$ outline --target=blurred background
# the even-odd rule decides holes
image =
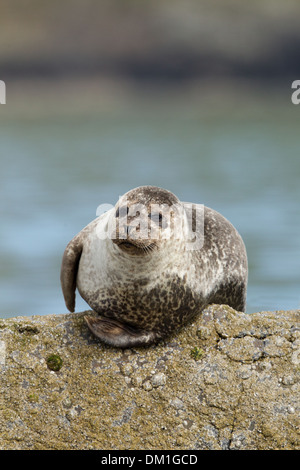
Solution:
[[[250,2],[238,0],[65,0],[46,2],[39,0],[1,0],[0,27],[0,79],[6,83],[6,104],[0,107],[0,317],[60,313],[66,312],[59,281],[61,257],[68,241],[94,218],[99,204],[116,202],[119,196],[133,187],[146,184],[156,185],[171,190],[182,200],[202,203],[219,211],[235,225],[245,241],[249,259],[248,312],[300,308],[299,269],[300,241],[299,181],[300,173],[300,106],[291,104],[292,82],[300,77],[300,5],[298,0],[254,0]],[[88,307],[77,295],[77,312]]]

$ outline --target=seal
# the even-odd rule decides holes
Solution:
[[[81,296],[98,315],[84,317],[92,333],[102,341],[116,347],[126,348],[154,344],[179,329],[209,304],[226,304],[239,311],[245,311],[248,274],[247,254],[243,240],[231,223],[216,211],[199,204],[181,202],[172,192],[153,186],[141,186],[128,192],[118,200],[115,206],[91,222],[70,241],[64,251],[61,268],[61,285],[68,311],[75,312],[75,292],[77,288]]]

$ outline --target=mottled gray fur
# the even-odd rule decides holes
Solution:
[[[101,240],[97,235],[98,229],[119,216],[120,201],[115,208],[92,222],[86,227],[67,245],[63,258],[61,272],[61,282],[67,308],[73,312],[75,308],[75,291],[77,287],[82,297],[99,316],[86,317],[87,324],[92,332],[103,341],[114,346],[127,347],[150,344],[157,341],[175,331],[211,303],[226,304],[240,311],[245,311],[248,270],[246,250],[243,241],[234,227],[222,215],[211,209],[204,207],[204,244],[199,250],[188,250],[184,240],[148,240],[136,241],[128,239],[126,243],[118,238]],[[145,186],[134,189],[125,195],[129,205],[138,202],[149,208],[152,202],[171,205],[180,203],[176,196],[168,191],[153,186]],[[193,216],[192,208],[188,205],[187,216],[190,223]],[[178,214],[175,218],[175,223],[180,223]]]

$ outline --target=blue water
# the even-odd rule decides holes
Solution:
[[[219,211],[232,222],[241,234],[247,247],[249,262],[248,312],[300,308],[300,209],[300,156],[299,118],[295,119],[295,109],[281,117],[279,109],[262,115],[241,118],[230,114],[207,118],[202,114],[175,111],[168,113],[153,109],[150,113],[143,107],[108,115],[102,113],[67,115],[57,113],[54,117],[44,114],[26,119],[24,115],[6,119],[2,105],[0,119],[0,164],[0,318],[22,315],[62,313],[66,312],[59,281],[61,256],[68,241],[96,216],[97,205],[104,203],[115,203],[119,196],[131,188],[145,184],[152,184],[171,190],[182,200],[202,203]],[[77,312],[88,307],[77,295]]]

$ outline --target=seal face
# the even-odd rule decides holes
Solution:
[[[67,308],[73,313],[75,306],[75,295],[76,287],[83,298],[99,315],[95,317],[85,317],[88,327],[101,340],[111,345],[125,348],[153,343],[175,331],[210,303],[227,304],[239,311],[245,310],[248,270],[245,246],[236,229],[219,213],[201,205],[181,202],[176,196],[167,190],[151,186],[141,186],[130,191],[120,198],[115,207],[91,222],[69,242],[64,252],[61,269],[61,284]]]

